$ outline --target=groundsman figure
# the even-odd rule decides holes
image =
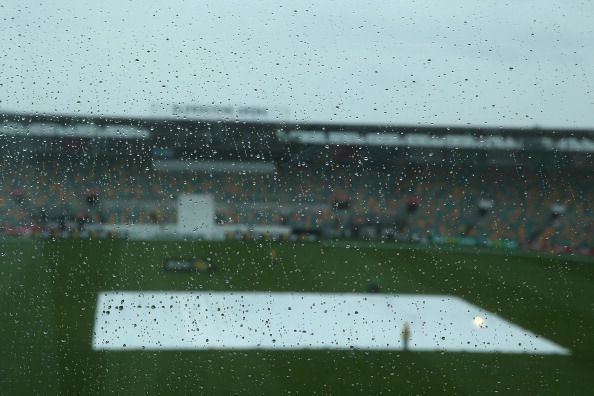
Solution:
[[[408,322],[404,322],[403,328],[401,334],[403,345],[403,350],[407,351],[408,350],[409,342],[411,334],[410,328]]]

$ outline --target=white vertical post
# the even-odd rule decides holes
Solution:
[[[210,239],[214,231],[215,211],[215,206],[214,199],[211,195],[201,194],[185,194],[178,197],[178,213],[177,230],[179,234],[191,237],[198,237]]]

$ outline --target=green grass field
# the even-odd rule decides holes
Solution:
[[[0,337],[0,393],[5,394],[189,394],[283,394],[344,394],[441,393],[474,394],[487,392],[537,394],[590,394],[594,384],[594,260],[559,258],[490,250],[446,248],[425,248],[393,243],[324,242],[314,243],[248,242],[133,242],[117,240],[92,241],[70,240],[47,241],[14,239],[0,241]],[[98,290],[169,290],[366,292],[369,282],[376,282],[384,293],[454,294],[572,350],[571,356],[422,352],[319,351],[226,351],[96,352],[90,348]],[[186,256],[210,257],[219,270],[210,274],[164,272],[163,259]],[[279,260],[271,261],[271,249],[277,250]]]

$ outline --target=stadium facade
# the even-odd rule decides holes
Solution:
[[[118,237],[158,239],[183,238],[394,239],[427,243],[477,245],[588,255],[594,255],[594,160],[594,130],[503,129],[499,128],[308,124],[230,120],[147,119],[19,114],[0,115],[0,142],[6,154],[1,162],[0,231],[3,235],[38,237]],[[210,202],[183,211],[181,201],[194,198]],[[188,220],[197,210],[203,214],[193,222]]]

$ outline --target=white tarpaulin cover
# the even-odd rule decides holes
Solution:
[[[461,299],[453,296],[425,295],[298,293],[224,292],[201,292],[127,291],[127,292],[99,292],[92,345],[94,350],[139,350],[264,349],[342,349],[403,350],[402,330],[407,322],[410,329],[409,349],[419,351],[494,352],[508,353],[567,354],[568,350]]]

